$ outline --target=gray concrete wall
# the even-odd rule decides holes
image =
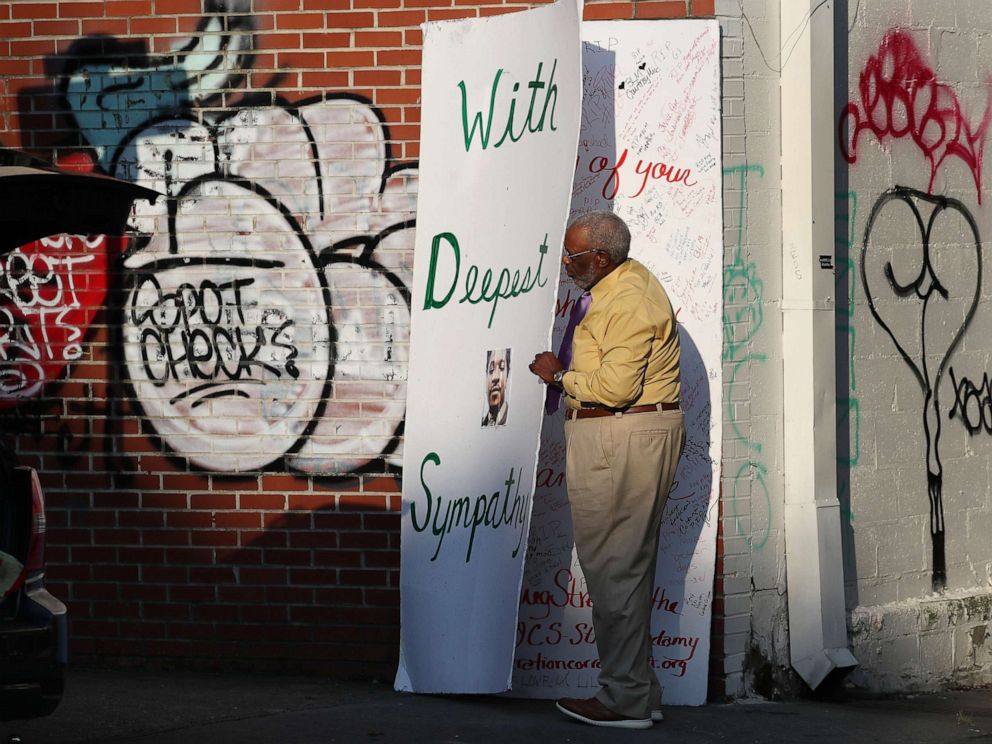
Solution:
[[[987,376],[992,354],[992,283],[982,236],[992,233],[991,175],[984,157],[992,111],[992,18],[985,0],[864,0],[848,3],[847,76],[848,105],[840,117],[839,150],[846,163],[847,182],[838,202],[839,221],[853,264],[847,280],[852,299],[846,358],[837,360],[848,372],[849,421],[846,583],[853,647],[862,665],[852,681],[879,690],[933,689],[938,686],[992,681],[989,626],[992,583],[992,503],[988,485],[992,454],[992,410]],[[946,563],[946,580],[941,578],[940,562]]]
[[[848,683],[876,691],[907,691],[992,682],[992,499],[989,488],[992,454],[992,264],[980,241],[992,232],[992,174],[983,154],[992,120],[992,17],[987,0],[838,0],[814,12],[836,12],[836,211],[838,485],[842,516],[843,564],[851,647],[861,664]],[[724,648],[714,673],[726,695],[791,694],[801,687],[789,661],[785,544],[783,524],[782,405],[780,142],[779,72],[789,61],[790,42],[807,29],[779,29],[778,0],[717,0],[724,36],[725,300],[723,501],[721,515],[724,607],[715,624],[714,649]]]

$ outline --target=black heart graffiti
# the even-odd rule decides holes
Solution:
[[[967,208],[958,200],[897,186],[883,193],[875,203],[867,223],[861,255],[861,273],[871,313],[892,340],[923,392],[923,424],[926,448],[927,489],[930,505],[930,530],[932,541],[932,585],[935,592],[947,587],[942,487],[943,472],[939,451],[941,428],[939,385],[949,361],[972,320],[978,304],[982,269],[981,245],[977,224]]]

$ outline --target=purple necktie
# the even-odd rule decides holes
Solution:
[[[591,295],[585,291],[573,305],[568,323],[562,338],[557,357],[565,370],[569,369],[572,359],[572,346],[575,329],[586,313],[591,303]],[[552,385],[548,388],[545,406],[546,414],[550,415],[558,410],[563,391],[561,387]]]

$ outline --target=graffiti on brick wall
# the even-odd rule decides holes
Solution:
[[[840,150],[849,163],[856,163],[867,132],[883,145],[903,139],[927,162],[926,191],[896,185],[878,197],[868,218],[861,254],[861,274],[871,314],[890,338],[918,384],[923,398],[923,427],[932,553],[932,586],[937,591],[947,585],[944,540],[943,467],[940,455],[942,417],[959,418],[971,432],[981,412],[979,387],[966,377],[958,381],[949,363],[975,313],[980,292],[981,264],[979,233],[971,212],[960,200],[934,195],[938,173],[947,173],[952,161],[964,166],[971,175],[977,199],[981,203],[984,147],[992,117],[992,84],[986,84],[984,106],[979,115],[969,114],[951,83],[938,81],[936,71],[907,30],[893,28],[884,35],[875,54],[869,56],[859,76],[856,96],[847,105],[839,121]],[[939,390],[947,370],[956,399],[949,413],[941,403]],[[854,370],[850,370],[853,391]]]
[[[61,235],[36,241],[0,257],[0,408],[10,408],[20,400],[38,395],[45,381],[59,375],[65,366],[83,357],[83,334],[105,297],[106,254],[115,241],[105,236],[77,236]]]
[[[157,122],[133,137],[116,169],[171,196],[166,205],[141,210],[138,222],[163,221],[169,226],[124,260],[134,282],[126,304],[124,344],[128,373],[138,399],[159,435],[174,450],[201,467],[222,471],[261,468],[286,453],[292,467],[310,472],[358,468],[393,442],[404,413],[405,345],[410,313],[406,292],[413,209],[410,171],[387,171],[382,125],[371,106],[347,98],[306,102],[295,107],[241,110],[191,138],[188,121]],[[196,149],[178,176],[167,167],[190,145]]]
[[[136,65],[133,57],[85,57],[64,75],[63,92],[75,125],[103,171],[164,193],[155,205],[137,201],[126,252],[106,257],[122,275],[121,352],[127,389],[165,449],[206,470],[234,473],[278,464],[303,473],[350,473],[376,462],[399,463],[397,448],[405,411],[406,345],[409,322],[409,285],[417,180],[416,169],[391,162],[386,123],[374,107],[353,95],[330,94],[292,103],[237,90],[252,62],[252,17],[241,13],[245,2],[211,0],[193,39],[171,54]],[[23,355],[2,370],[3,399],[34,396],[58,372]],[[1,365],[13,339],[22,339],[24,332],[7,330],[0,338]],[[42,265],[44,251],[31,247],[17,259]],[[79,307],[94,308],[99,304],[76,294]],[[92,263],[93,275],[106,275],[106,267]],[[86,335],[83,321],[73,339]],[[79,353],[68,346],[63,358]]]
[[[763,325],[763,282],[759,276],[755,262],[745,260],[743,241],[747,173],[754,173],[761,177],[765,174],[761,165],[744,165],[726,168],[723,175],[737,178],[740,196],[738,229],[733,261],[724,268],[724,361],[732,364],[726,407],[726,417],[736,438],[743,442],[748,452],[747,460],[740,465],[734,474],[729,503],[737,534],[748,534],[747,539],[755,550],[761,550],[769,540],[771,532],[771,499],[766,480],[768,469],[761,457],[762,445],[745,435],[739,428],[736,406],[738,398],[732,391],[740,382],[738,375],[751,364],[767,362],[767,355],[750,350],[750,343]],[[744,496],[738,492],[749,488],[751,495],[751,530],[744,530],[739,512],[739,501]],[[760,521],[763,515],[764,525],[756,528],[755,521]],[[759,502],[763,507],[763,513],[758,507]]]
[[[949,158],[957,158],[971,170],[979,202],[982,198],[981,177],[985,140],[992,117],[992,92],[987,92],[985,108],[977,122],[970,122],[952,86],[937,81],[936,75],[906,30],[894,29],[884,34],[876,55],[870,55],[859,77],[858,99],[847,104],[839,123],[840,147],[848,163],[855,163],[860,139],[865,132],[872,132],[883,144],[887,138],[908,138],[916,145],[930,164],[928,191],[932,194],[937,173]]]
[[[938,387],[950,360],[974,316],[981,288],[982,258],[978,226],[966,206],[954,198],[933,196],[911,188],[895,187],[882,194],[875,203],[867,223],[861,254],[861,277],[871,313],[890,338],[919,385],[923,398],[923,426],[926,442],[926,465],[932,545],[932,581],[935,591],[946,586],[946,565],[944,545],[943,472],[939,451],[942,413]]]
[[[81,62],[76,69],[69,69],[63,82],[64,93],[70,104],[75,123],[84,141],[92,147],[105,171],[112,170],[112,162],[125,137],[130,133],[143,128],[150,118],[165,112],[185,110],[215,102],[223,91],[235,88],[252,64],[255,23],[250,13],[250,0],[204,0],[204,14],[191,38],[170,53],[159,58],[149,58],[140,50],[104,37],[80,40],[68,56],[81,53],[85,58],[94,44],[111,56],[106,59],[91,58]],[[127,53],[128,65],[113,56],[114,48],[119,49],[121,58]]]

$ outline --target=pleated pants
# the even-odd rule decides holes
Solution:
[[[661,519],[684,444],[683,414],[678,410],[570,420],[565,421],[567,490],[572,515],[575,546],[593,606],[592,616],[601,666],[599,700],[616,713],[644,719],[660,706],[661,689],[654,671],[650,668],[651,642],[650,622]]]

